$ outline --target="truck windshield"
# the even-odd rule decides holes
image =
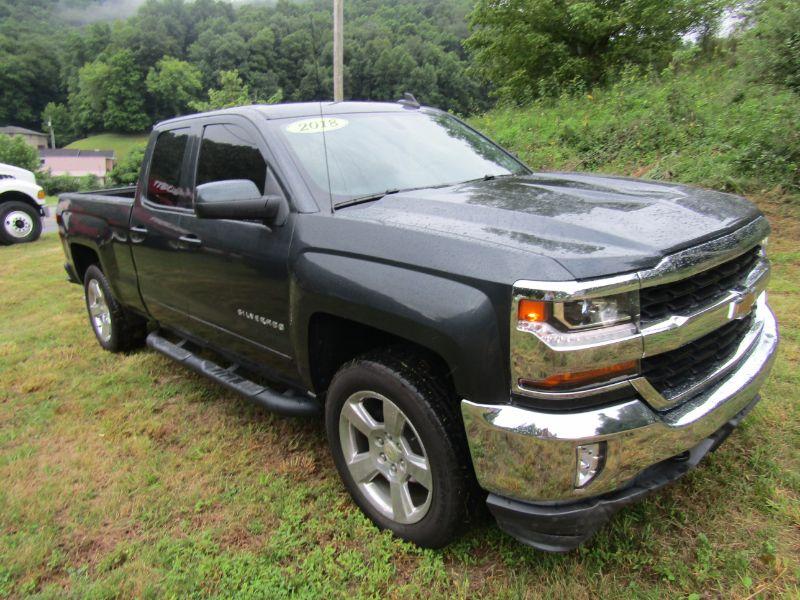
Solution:
[[[295,162],[314,191],[322,198],[329,195],[334,205],[346,203],[362,198],[370,198],[397,191],[448,185],[476,179],[529,172],[527,168],[499,147],[446,114],[418,110],[399,113],[371,113],[328,115],[321,117],[270,120],[273,133],[282,138]]]

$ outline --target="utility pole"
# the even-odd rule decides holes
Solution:
[[[338,102],[344,100],[343,73],[343,0],[333,0],[334,9],[333,20],[334,24],[333,31],[334,38],[333,59],[333,71],[334,101]]]
[[[49,118],[47,124],[49,128],[50,132],[51,148],[55,149],[56,147],[55,142],[54,129],[52,123],[52,119]]]

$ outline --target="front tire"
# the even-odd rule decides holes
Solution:
[[[470,516],[474,482],[461,420],[453,397],[435,376],[429,363],[415,355],[397,350],[388,350],[362,357],[343,366],[333,379],[326,400],[326,429],[335,464],[344,483],[357,505],[379,528],[391,530],[395,535],[424,547],[436,548],[444,546],[457,536]]]
[[[85,300],[90,324],[98,342],[104,349],[113,352],[121,352],[130,350],[142,345],[146,334],[146,323],[142,318],[128,311],[118,303],[111,290],[108,281],[100,268],[96,265],[91,265],[87,270],[84,277]]]
[[[35,209],[24,202],[11,201],[0,204],[0,240],[5,245],[33,242],[40,237],[42,230],[41,217]]]

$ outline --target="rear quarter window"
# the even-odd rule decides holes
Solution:
[[[182,169],[188,141],[189,128],[164,131],[158,135],[152,155],[147,184],[147,200],[158,205],[181,208],[191,208],[192,203],[191,196],[185,188],[181,187],[183,179]]]

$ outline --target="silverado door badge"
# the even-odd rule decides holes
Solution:
[[[278,322],[258,314],[240,308],[236,310],[238,316],[277,330],[282,332],[286,329],[284,323]]]

